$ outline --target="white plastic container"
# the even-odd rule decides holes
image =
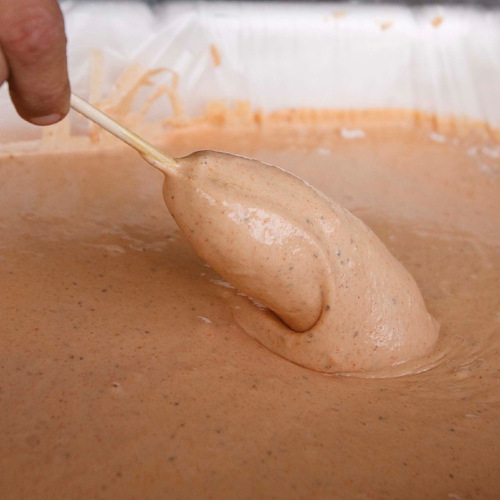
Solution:
[[[153,77],[154,86],[171,85],[173,71],[179,76],[178,93],[188,117],[195,117],[201,113],[209,101],[222,100],[230,104],[240,100],[248,101],[252,107],[268,111],[291,108],[417,110],[443,117],[451,116],[479,120],[494,129],[500,126],[500,100],[496,98],[500,84],[500,13],[492,9],[447,6],[414,7],[390,5],[371,6],[347,3],[166,2],[150,6],[142,2],[81,2],[70,0],[62,2],[69,42],[68,49],[71,81],[74,91],[93,101],[116,98],[134,86],[143,74],[141,70],[130,73],[124,89],[112,89],[131,65],[138,64],[144,69],[169,69]],[[41,138],[41,129],[27,124],[16,116],[5,85],[0,91],[0,140],[2,151],[20,147],[19,142]],[[152,122],[172,115],[172,108],[167,98],[160,98],[151,107],[146,118]],[[135,102],[136,107],[151,95],[152,89],[141,89]],[[84,130],[86,125],[79,119],[77,125]]]

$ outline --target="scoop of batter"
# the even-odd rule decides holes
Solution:
[[[231,284],[267,307],[268,311],[246,308],[235,310],[236,319],[248,333],[272,351],[298,364],[322,372],[358,372],[375,370],[403,363],[427,354],[437,339],[438,325],[427,311],[415,281],[368,227],[357,218],[298,178],[278,168],[245,158],[216,152],[202,151],[180,159],[178,175],[167,175],[164,184],[164,199],[171,213],[197,253]]]

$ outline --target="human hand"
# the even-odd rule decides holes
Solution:
[[[64,21],[57,0],[0,0],[0,86],[7,80],[12,101],[19,115],[26,120],[37,125],[49,125],[57,122],[65,116],[69,109],[70,87],[67,71],[66,46],[66,38],[64,30]]]

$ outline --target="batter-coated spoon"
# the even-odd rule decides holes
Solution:
[[[164,154],[81,99],[73,95],[70,103],[74,108],[134,148],[150,163],[165,174],[163,196],[169,211],[198,255],[235,287],[268,308],[264,312],[249,303],[233,310],[236,321],[253,337],[274,352],[289,360],[312,369],[329,373],[374,371],[410,361],[427,354],[437,340],[438,326],[428,312],[416,283],[411,276],[370,229],[359,219],[297,177],[279,168],[236,155],[211,151],[200,151],[176,160]]]

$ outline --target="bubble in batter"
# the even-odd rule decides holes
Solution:
[[[164,184],[164,199],[171,213],[197,253],[231,284],[266,306],[270,311],[262,311],[255,307],[234,309],[236,319],[248,333],[272,351],[289,360],[317,371],[334,373],[372,371],[396,365],[426,355],[438,338],[438,325],[427,311],[418,287],[412,277],[368,227],[352,214],[298,178],[283,170],[254,160],[218,152],[202,151],[180,159],[178,175],[167,175]]]

